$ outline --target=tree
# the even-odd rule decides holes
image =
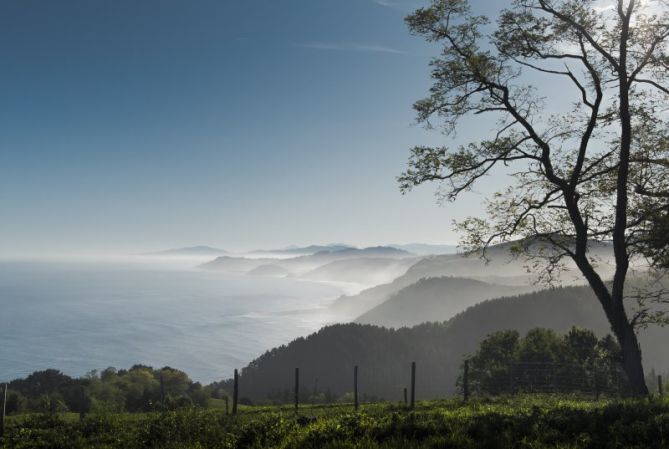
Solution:
[[[85,381],[79,381],[68,387],[63,389],[62,390],[63,400],[67,407],[72,412],[79,413],[80,417],[83,417],[92,410],[92,398],[87,384],[86,386]]]
[[[529,331],[518,348],[519,361],[533,363],[551,363],[560,361],[563,357],[563,343],[555,331],[548,329],[536,328]]]
[[[529,330],[523,338],[515,331],[500,331],[489,334],[480,344],[478,349],[469,359],[469,369],[468,378],[470,390],[474,392],[497,395],[517,391],[534,391],[538,390],[571,392],[584,391],[603,391],[619,393],[621,388],[617,385],[618,368],[617,359],[619,348],[608,334],[599,341],[593,331],[573,327],[570,331],[562,336],[549,329],[537,328]],[[458,382],[462,388],[463,380],[462,373]]]
[[[512,330],[506,330],[493,333],[487,336],[480,344],[478,351],[469,361],[471,370],[469,383],[474,391],[478,390],[493,394],[497,394],[508,391],[510,371],[512,364],[516,361],[520,339],[519,332]],[[458,381],[462,386],[462,375]]]
[[[398,178],[403,192],[428,181],[440,182],[440,198],[451,202],[496,168],[511,167],[512,184],[488,200],[488,220],[472,218],[459,223],[465,248],[482,250],[498,242],[520,240],[514,249],[541,265],[543,278],[550,283],[567,258],[573,260],[599,300],[623,353],[623,367],[634,395],[647,395],[636,329],[660,317],[643,304],[637,312],[626,309],[626,286],[632,259],[645,256],[656,265],[665,267],[669,203],[669,134],[665,115],[669,60],[666,41],[669,36],[669,3],[663,0],[652,3],[635,0],[612,0],[608,3],[591,0],[515,0],[499,15],[494,28],[486,17],[473,14],[467,0],[432,0],[431,6],[419,9],[405,19],[413,33],[442,46],[441,54],[431,62],[434,83],[428,97],[415,103],[419,121],[430,127],[432,118],[439,119],[448,136],[465,117],[489,115],[498,123],[487,138],[454,148],[418,146],[412,149],[408,169]],[[573,93],[572,107],[559,107],[540,96],[540,89],[528,83],[528,74],[555,84],[562,98]],[[613,279],[608,283],[590,249],[602,241],[611,242],[615,259]]]

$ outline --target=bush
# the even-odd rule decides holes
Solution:
[[[589,402],[562,396],[520,396],[515,398],[489,401],[474,401],[466,405],[454,401],[420,402],[414,412],[395,405],[365,405],[358,414],[349,406],[323,407],[303,410],[306,415],[295,416],[293,412],[283,412],[278,408],[248,408],[236,416],[193,408],[139,415],[124,414],[90,415],[81,420],[62,416],[45,414],[10,420],[6,437],[0,443],[2,449],[80,448],[129,449],[150,448],[155,449],[258,448],[304,449],[311,448],[408,448],[536,448],[608,449],[619,448],[665,448],[669,446],[669,404],[659,400],[613,401]]]

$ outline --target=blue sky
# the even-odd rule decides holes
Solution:
[[[440,208],[435,204],[432,186],[405,196],[400,195],[395,178],[403,169],[411,145],[443,143],[445,137],[415,125],[411,103],[425,95],[430,84],[427,63],[437,50],[408,33],[402,18],[419,3],[412,0],[112,0],[3,0],[0,11],[0,255],[48,253],[132,252],[205,243],[234,250],[333,241],[362,245],[413,242],[455,243],[451,220],[480,212],[480,194]],[[484,193],[492,180],[478,189]]]

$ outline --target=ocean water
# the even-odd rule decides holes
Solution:
[[[296,280],[223,274],[194,268],[196,261],[163,262],[153,258],[139,258],[131,260],[83,261],[0,261],[0,382],[24,376],[36,370],[56,368],[70,375],[82,375],[92,370],[109,367],[127,368],[139,362],[157,367],[169,366],[186,371],[195,381],[208,382],[231,377],[234,368],[241,368],[268,349],[308,334],[336,320],[328,311],[327,306],[342,293],[350,293],[345,286]]]

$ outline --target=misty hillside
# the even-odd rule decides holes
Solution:
[[[515,287],[527,287],[535,284],[537,280],[536,274],[528,273],[526,260],[512,256],[511,247],[518,242],[497,245],[488,249],[485,260],[475,255],[456,254],[427,256],[420,258],[401,276],[389,283],[379,285],[365,290],[355,295],[343,295],[334,302],[332,309],[344,319],[353,319],[382,304],[403,289],[425,278],[450,277],[468,278],[493,284]],[[567,260],[567,270],[555,279],[565,285],[581,285],[585,283],[577,269],[572,267]],[[592,242],[592,255],[603,261],[609,260],[611,256],[611,246],[605,243]],[[603,277],[606,278],[612,273],[608,264],[601,262]]]
[[[524,293],[528,292],[530,287],[515,287],[491,284],[471,279],[448,277],[422,279],[416,283],[402,289],[386,301],[358,317],[355,322],[363,324],[371,324],[389,327],[411,326],[430,321],[445,321],[468,308],[484,300],[502,296]]]
[[[464,277],[508,285],[529,285],[535,283],[538,279],[536,271],[528,272],[528,261],[521,257],[513,257],[508,244],[497,247],[492,247],[486,254],[488,261],[476,255],[465,255],[461,254],[451,255],[429,256],[423,258],[408,270],[407,276],[413,278],[447,276]],[[565,259],[566,270],[558,275],[557,279],[565,285],[583,284],[585,281],[580,272],[570,260]],[[604,278],[609,278],[614,273],[610,265],[601,261],[600,269]],[[609,261],[612,256],[612,250],[608,247],[598,253],[603,261]]]
[[[446,245],[432,244],[414,243],[409,244],[395,244],[387,245],[392,247],[404,250],[417,255],[431,255],[454,254],[456,253],[458,249],[457,245]]]
[[[246,273],[254,269],[263,265],[273,264],[278,259],[264,258],[251,258],[227,256],[221,256],[212,261],[200,265],[199,267],[203,269],[234,273]]]
[[[356,249],[352,246],[343,244],[331,244],[329,245],[311,245],[303,247],[295,246],[281,249],[263,250],[256,250],[251,253],[254,254],[265,254],[288,255],[296,256],[313,254],[324,251],[337,251],[351,249]]]
[[[535,240],[531,241],[515,241],[492,246],[485,251],[485,259],[478,254],[437,255],[425,257],[412,267],[407,274],[414,277],[426,277],[449,276],[465,277],[484,281],[509,285],[528,285],[537,282],[537,270],[534,266],[535,261],[529,261],[524,257],[515,255],[513,249],[522,245],[530,254],[538,254],[541,250],[551,253],[550,246],[546,243]],[[588,245],[588,254],[590,258],[596,260],[602,277],[606,279],[613,275],[613,267],[611,263],[613,256],[613,249],[611,244],[606,242],[590,241]],[[563,258],[566,270],[557,274],[557,280],[564,285],[577,285],[584,284],[585,280],[571,259]]]
[[[415,263],[417,259],[413,258],[388,258],[371,257],[365,258],[349,259],[334,261],[303,274],[300,277],[304,279],[317,280],[347,282],[374,285],[389,282],[405,273],[408,268]]]
[[[263,264],[252,269],[245,274],[252,276],[271,277],[285,277],[290,275],[290,271],[283,267],[279,265],[273,264]]]
[[[248,273],[264,265],[275,265],[274,269],[265,269],[273,273],[284,271],[289,275],[299,276],[323,266],[336,261],[352,260],[364,258],[376,258],[399,259],[411,257],[413,255],[406,251],[389,247],[370,247],[361,249],[355,248],[347,248],[331,251],[322,251],[312,254],[286,258],[269,258],[265,257],[259,258],[222,256],[199,267],[204,269],[235,273]],[[255,272],[250,274],[259,274]]]
[[[357,257],[394,257],[398,258],[411,256],[412,254],[407,251],[387,246],[378,246],[374,247],[370,247],[358,249],[359,248],[349,248],[333,251],[322,251],[309,256],[305,256],[303,257],[320,258],[328,258],[341,259]]]
[[[280,260],[279,264],[289,270],[295,275],[302,275],[310,271],[336,261],[354,260],[364,258],[405,258],[413,255],[405,251],[387,247],[372,247],[360,249],[355,248],[335,251],[323,251],[310,255]]]
[[[390,400],[399,400],[408,381],[410,361],[417,361],[417,393],[419,398],[439,397],[454,393],[458,369],[466,354],[472,354],[487,334],[504,329],[516,329],[522,334],[535,327],[551,328],[563,334],[573,326],[591,329],[601,336],[609,333],[609,327],[600,306],[589,289],[585,287],[565,287],[485,301],[464,311],[445,323],[429,323],[395,330],[370,325],[350,324],[327,327],[316,333],[267,352],[243,369],[241,380],[241,395],[256,400],[278,399],[290,394],[294,369],[299,366],[302,384],[311,388],[317,381],[320,391],[328,390],[338,395],[351,391],[351,375],[354,364],[360,365],[361,392]],[[664,371],[669,368],[665,355],[669,329],[655,327],[641,333],[641,344],[644,351],[646,367]]]
[[[219,256],[227,253],[227,251],[220,249],[212,247],[206,246],[192,246],[194,247],[189,247],[170,249],[156,252],[146,253],[143,255],[152,256],[213,256]]]

